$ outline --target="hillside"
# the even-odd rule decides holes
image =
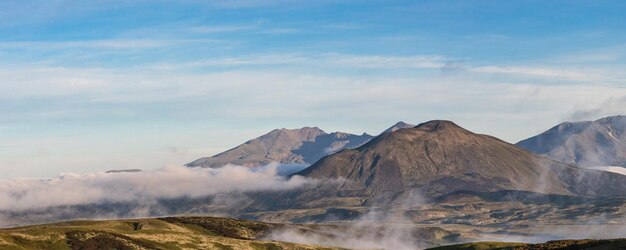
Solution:
[[[456,234],[452,234],[445,230],[429,227],[416,228],[411,226],[394,225],[395,229],[374,224],[366,224],[356,227],[347,223],[339,224],[293,224],[269,223],[235,219],[212,217],[166,217],[164,218],[96,221],[77,221],[4,229],[0,229],[0,249],[117,249],[121,250],[132,249],[248,249],[252,250],[297,249],[323,250],[342,249],[412,249],[429,247],[453,243],[456,239],[465,241]],[[559,240],[536,244],[501,242],[485,242],[467,243],[437,247],[432,249],[592,249],[623,249],[626,245],[626,239],[613,239],[609,240]],[[337,245],[349,248],[337,248]],[[474,238],[482,236],[474,234]],[[440,239],[433,243],[434,238]]]
[[[626,239],[590,240],[587,239],[583,240],[562,240],[550,241],[543,243],[532,244],[524,243],[500,242],[485,242],[469,243],[446,246],[431,248],[427,250],[480,250],[529,250],[533,249],[556,250],[569,250],[596,249],[613,250],[626,249]]]
[[[450,121],[430,121],[411,128],[382,134],[359,148],[344,151],[325,157],[310,167],[296,174],[314,178],[345,178],[345,182],[340,186],[341,191],[361,194],[367,196],[386,196],[393,197],[415,188],[428,197],[436,197],[458,191],[492,192],[506,190],[528,191],[547,194],[595,196],[596,195],[620,195],[626,193],[626,176],[599,171],[585,170],[559,163],[533,154],[491,136],[475,134],[462,128]]]
[[[25,227],[9,229],[0,229],[0,249],[152,249],[248,249],[252,250],[269,249],[337,249],[333,248],[274,241],[262,240],[273,230],[286,225],[212,217],[168,217],[170,218],[124,220],[100,221],[78,221]]]
[[[562,123],[536,136],[520,141],[516,145],[529,151],[546,156],[555,160],[584,167],[607,166],[619,166],[626,167],[626,116],[611,116],[594,121],[572,122],[568,122]]]

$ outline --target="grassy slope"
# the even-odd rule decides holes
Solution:
[[[101,249],[105,246],[109,249],[267,249],[333,249],[314,246],[310,246],[281,242],[258,240],[271,229],[281,225],[249,221],[208,217],[180,217],[174,218],[102,221],[80,221],[42,225],[0,230],[0,249]],[[138,222],[141,226],[141,230],[135,230]]]
[[[266,249],[335,249],[316,246],[304,245],[282,242],[260,240],[274,229],[288,226],[288,225],[222,218],[208,217],[170,217],[171,218],[96,221],[79,221],[5,229],[0,229],[0,249],[117,249],[121,250],[132,249]],[[607,249],[626,249],[626,239],[615,239],[613,240],[564,240],[535,244],[495,242],[478,242],[432,248],[434,250],[463,249],[594,249],[598,250]]]
[[[564,240],[550,241],[543,243],[534,244],[518,243],[494,242],[484,242],[468,243],[432,248],[429,250],[496,250],[494,249],[503,250],[524,250],[537,249],[554,250],[563,249],[572,250],[583,249],[606,250],[613,250],[626,249],[626,239],[613,239],[609,240]]]

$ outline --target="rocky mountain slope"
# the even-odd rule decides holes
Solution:
[[[562,123],[538,135],[519,142],[516,145],[529,151],[546,156],[555,160],[584,167],[605,166],[619,166],[626,167],[626,116],[611,116],[594,121],[572,122],[568,122]]]
[[[283,164],[312,164],[324,156],[345,148],[355,148],[370,140],[373,136],[367,134],[357,135],[339,132],[327,133],[316,127],[305,127],[300,129],[276,129],[267,134],[251,140],[234,148],[211,157],[207,157],[199,159],[187,164],[188,167],[220,167],[229,164],[241,165],[250,167],[266,165],[273,162],[277,162]]]
[[[342,151],[324,158],[296,175],[314,178],[346,178],[339,189],[344,192],[371,197],[378,196],[394,197],[409,190],[418,189],[423,196],[436,197],[458,191],[492,192],[506,190],[526,191],[547,194],[594,196],[595,195],[620,195],[626,193],[626,176],[594,170],[585,170],[540,157],[494,137],[472,133],[449,121],[430,121],[411,128],[382,134],[359,148]]]

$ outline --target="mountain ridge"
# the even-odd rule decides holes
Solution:
[[[268,133],[248,141],[240,145],[226,151],[210,157],[204,157],[189,163],[185,166],[192,167],[205,167],[212,168],[221,167],[229,164],[240,165],[250,167],[256,167],[266,165],[275,162],[282,164],[312,164],[323,156],[340,150],[344,148],[349,148],[359,146],[363,143],[369,141],[373,136],[367,134],[357,135],[341,132],[337,132],[327,133],[317,127],[305,127],[298,129],[274,129]]]
[[[317,127],[303,127],[296,129],[275,129],[267,133],[228,150],[209,157],[203,157],[186,164],[187,167],[199,167],[218,168],[229,164],[240,165],[250,167],[256,167],[266,165],[275,162],[282,164],[292,164],[309,165],[314,163],[322,157],[345,149],[355,148],[367,142],[375,137],[366,133],[360,135],[343,132],[336,132],[328,133]],[[399,121],[382,132],[387,133],[401,129],[414,127],[415,125],[401,121]]]

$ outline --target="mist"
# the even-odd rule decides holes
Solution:
[[[356,219],[348,222],[344,222],[334,225],[337,227],[324,227],[324,231],[305,231],[292,228],[285,228],[273,231],[266,239],[272,240],[337,247],[353,249],[379,249],[408,250],[419,249],[426,245],[421,242],[420,235],[420,228],[416,227],[412,221],[406,216],[406,212],[425,203],[426,201],[418,190],[414,189],[406,192],[402,195],[387,204],[380,203],[376,204],[369,208],[367,212]]]
[[[0,181],[0,211],[13,212],[62,206],[71,206],[88,204],[119,203],[129,202],[146,204],[164,199],[197,198],[226,193],[238,193],[258,191],[270,191],[291,189],[315,182],[300,176],[290,178],[284,177],[285,171],[289,172],[293,171],[293,166],[289,167],[285,170],[277,164],[272,164],[255,169],[232,165],[228,165],[219,169],[203,168],[189,168],[181,166],[171,166],[151,171],[135,173],[95,173],[85,174],[65,173],[51,179],[17,179]]]

